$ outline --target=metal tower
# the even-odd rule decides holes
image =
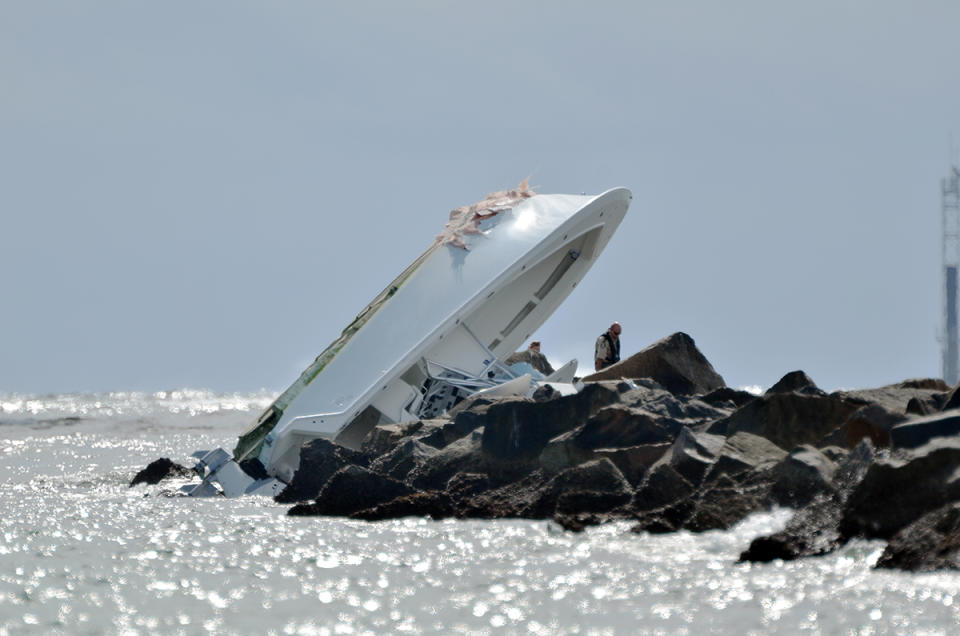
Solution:
[[[944,277],[944,321],[942,335],[942,370],[944,382],[954,387],[960,379],[960,361],[958,361],[958,332],[958,270],[960,270],[960,172],[957,167],[953,166],[949,177],[941,181],[942,201],[942,223],[943,237],[942,254]]]

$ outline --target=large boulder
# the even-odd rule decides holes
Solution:
[[[656,510],[672,506],[690,497],[695,491],[695,487],[674,468],[669,463],[661,462],[651,468],[640,487],[636,490],[633,504],[635,509],[640,512]]]
[[[483,430],[479,429],[469,435],[453,443],[438,451],[427,459],[423,464],[414,468],[407,476],[407,482],[419,489],[432,490],[444,490],[449,480],[458,473],[468,473],[489,474],[489,464],[481,449]]]
[[[709,483],[724,474],[738,482],[740,476],[758,472],[771,468],[779,462],[786,456],[787,452],[767,439],[754,434],[740,431],[726,438],[723,445],[716,454],[716,458],[704,480]]]
[[[829,492],[820,494],[797,511],[782,531],[755,539],[746,551],[741,554],[741,561],[767,562],[775,559],[790,560],[806,556],[814,556],[832,552],[845,541],[840,528],[845,503],[854,489],[859,484],[875,459],[874,449],[868,440],[863,440],[849,453],[842,460],[834,474],[833,489]]]
[[[524,511],[524,516],[536,518],[551,518],[557,513],[568,515],[581,513],[604,512],[629,503],[632,497],[633,489],[610,459],[602,458],[570,468],[553,477],[544,485],[535,501]]]
[[[747,484],[735,482],[725,474],[703,489],[695,498],[693,511],[683,524],[684,529],[696,532],[718,529],[728,529],[751,514],[769,507],[768,501],[769,483],[762,480]]]
[[[655,343],[635,354],[583,379],[586,382],[624,378],[651,378],[673,393],[681,395],[705,394],[725,386],[723,378],[717,373],[709,362],[697,348],[693,339],[685,333],[678,332]]]
[[[368,461],[365,454],[342,446],[324,438],[317,438],[304,443],[300,450],[300,460],[298,468],[289,484],[282,491],[276,495],[275,500],[280,503],[293,503],[315,499],[329,478],[338,471],[348,465],[366,466]]]
[[[549,441],[557,436],[578,426],[603,407],[620,401],[621,388],[615,384],[609,383],[597,384],[586,385],[583,390],[575,394],[540,403],[529,400],[518,400],[493,404],[489,407],[483,420],[483,430],[482,447],[485,454],[495,459],[521,463],[526,462],[533,466]]]
[[[851,414],[861,407],[863,403],[834,395],[827,396],[802,394],[793,392],[764,395],[737,410],[730,417],[717,421],[708,428],[708,432],[729,435],[742,431],[762,436],[783,449],[791,449],[802,444],[816,444],[843,424]]]
[[[845,537],[859,536],[888,539],[901,529],[927,513],[960,499],[960,438],[935,438],[925,445],[912,451],[902,451],[899,455],[876,460],[870,467],[847,501],[840,529]]]
[[[669,450],[663,456],[658,463],[667,463],[690,483],[695,486],[699,485],[707,471],[713,464],[726,440],[723,436],[700,433],[695,433],[688,428],[683,427]]]
[[[594,457],[600,458],[605,457],[614,463],[631,485],[637,486],[641,483],[649,470],[673,445],[668,442],[654,444],[644,444],[619,448],[598,448],[592,451]]]
[[[371,470],[401,481],[405,480],[408,474],[424,465],[439,452],[437,448],[424,443],[420,440],[411,438],[402,442],[391,451],[375,459],[370,465]]]
[[[818,496],[832,494],[834,490],[833,479],[837,469],[836,463],[818,449],[808,445],[804,445],[794,450],[771,469],[771,477],[774,483],[771,489],[771,497],[781,506],[798,507],[808,504]]]
[[[297,516],[323,515],[328,516],[346,516],[356,512],[383,504],[402,496],[412,494],[415,490],[404,483],[356,465],[348,465],[333,474],[320,491],[315,502],[311,504],[301,503],[288,510],[288,515]]]
[[[953,503],[926,514],[896,533],[887,546],[876,564],[877,568],[899,569],[911,571],[926,571],[948,569],[960,569],[960,503]]]
[[[625,447],[643,444],[653,444],[665,442],[672,442],[683,427],[683,423],[675,418],[650,412],[644,408],[619,405],[614,405],[602,409],[590,418],[571,435],[573,442],[585,449]]]

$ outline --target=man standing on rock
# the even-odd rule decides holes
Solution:
[[[619,361],[620,359],[620,345],[619,336],[622,330],[621,326],[618,322],[614,322],[596,341],[595,350],[595,371],[599,371]]]

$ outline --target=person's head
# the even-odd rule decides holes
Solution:
[[[540,352],[540,344],[542,344],[538,341],[532,341],[529,346],[529,349],[534,351],[536,352]]]
[[[610,333],[614,335],[619,336],[622,330],[621,325],[617,322],[613,322],[609,329]]]

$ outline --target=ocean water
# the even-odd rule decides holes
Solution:
[[[0,397],[0,633],[133,634],[177,633],[260,634],[637,634],[771,633],[856,634],[955,634],[960,628],[960,574],[949,573],[912,574],[872,570],[884,544],[855,541],[834,555],[785,563],[737,564],[737,557],[753,538],[779,529],[791,515],[787,509],[755,515],[731,530],[654,536],[629,532],[630,523],[609,524],[573,535],[546,521],[433,521],[416,518],[370,523],[333,518],[288,518],[284,507],[265,498],[193,499],[175,496],[176,485],[128,488],[132,474],[160,455],[183,461],[193,450],[227,446],[271,401],[274,394],[220,394],[187,391]]]

